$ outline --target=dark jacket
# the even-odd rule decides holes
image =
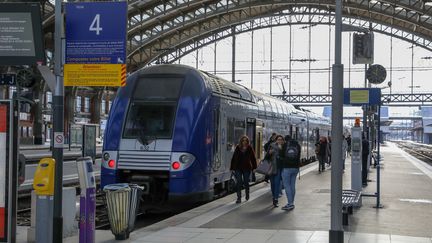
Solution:
[[[369,150],[369,141],[366,139],[362,139],[362,155],[364,156],[368,156],[370,151]]]
[[[297,141],[295,140],[291,140],[286,143],[285,143],[279,156],[278,165],[279,168],[298,168],[300,167],[301,147]],[[297,148],[297,155],[295,159],[288,158],[286,155],[286,153],[288,146],[293,146]]]
[[[319,142],[319,153],[316,155],[323,156],[328,156],[329,149],[328,147],[328,143],[326,142]]]
[[[238,170],[249,171],[253,170],[257,168],[257,163],[255,155],[253,148],[249,145],[248,146],[245,152],[241,151],[241,149],[239,145],[237,145],[234,152],[231,162],[230,170]]]

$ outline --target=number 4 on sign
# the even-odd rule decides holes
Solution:
[[[98,34],[99,36],[99,32],[103,30],[100,26],[100,14],[96,14],[89,28],[89,31],[95,31],[97,36]]]

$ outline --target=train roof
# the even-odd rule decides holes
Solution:
[[[218,94],[243,100],[251,102],[255,102],[254,98],[250,90],[245,87],[226,80],[216,76],[207,72],[201,71],[202,75],[206,76],[206,79],[211,88],[213,92]]]
[[[306,111],[293,105],[269,95],[256,91],[235,83],[228,81],[208,72],[202,71],[189,66],[180,64],[160,64],[162,65],[149,66],[145,68],[141,69],[131,75],[137,75],[139,76],[149,74],[166,74],[168,73],[173,74],[186,75],[190,73],[194,73],[202,76],[205,81],[207,86],[216,94],[253,103],[257,103],[261,101],[269,102],[272,104],[283,104],[289,111],[287,112],[304,116],[308,116],[315,119],[323,119],[324,117],[310,111]]]

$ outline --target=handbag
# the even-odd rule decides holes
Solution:
[[[265,159],[261,161],[256,170],[256,172],[262,174],[267,175],[271,175],[272,173],[272,163],[268,160]]]

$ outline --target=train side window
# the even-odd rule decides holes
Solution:
[[[235,130],[234,126],[235,122],[234,118],[227,117],[227,150],[233,150],[236,143],[235,141],[234,134]]]
[[[235,120],[234,129],[234,144],[237,144],[241,136],[245,135],[245,130],[246,126],[245,125],[245,121],[243,120]],[[249,138],[250,140],[253,138]]]
[[[263,118],[264,118],[266,114],[266,110],[264,102],[261,98],[259,101],[258,99],[258,117]]]

